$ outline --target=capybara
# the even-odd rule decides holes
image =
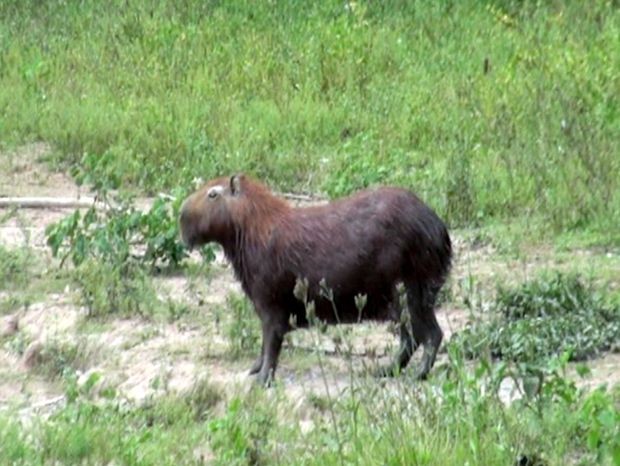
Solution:
[[[269,384],[274,375],[284,335],[294,328],[308,326],[307,308],[313,305],[315,318],[326,323],[354,323],[362,320],[395,321],[400,327],[400,348],[392,364],[380,370],[380,374],[391,375],[405,367],[419,343],[424,345],[423,359],[414,376],[421,379],[426,377],[433,365],[443,334],[436,320],[434,308],[436,297],[450,270],[452,251],[450,237],[442,220],[412,192],[401,188],[383,187],[362,191],[352,196],[319,206],[296,208],[272,194],[266,186],[242,174],[211,180],[186,199],[181,209],[180,224],[182,239],[189,249],[212,241],[221,245],[247,295],[253,304],[262,324],[262,352],[250,370],[261,384]],[[299,279],[305,283],[306,304],[293,292]],[[404,285],[408,312],[401,315],[399,284]],[[359,306],[364,300],[355,296],[366,296],[364,307]]]

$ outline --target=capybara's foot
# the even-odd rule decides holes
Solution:
[[[255,361],[251,367],[249,371],[250,376],[251,375],[256,374],[261,370],[263,362],[263,357],[261,354]]]
[[[422,364],[415,370],[414,375],[414,379],[417,380],[426,380],[430,371],[430,369],[426,364]]]
[[[263,388],[268,388],[272,386],[274,379],[274,370],[263,370],[263,367],[257,375],[254,380],[254,384]]]

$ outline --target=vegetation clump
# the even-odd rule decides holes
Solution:
[[[462,348],[467,356],[476,357],[490,353],[492,357],[520,361],[536,361],[542,358],[569,352],[571,360],[583,360],[597,356],[600,352],[620,348],[620,307],[606,299],[580,276],[555,273],[524,283],[514,288],[499,288],[497,297],[491,307],[491,318],[471,325],[460,333],[451,341],[451,345]]]

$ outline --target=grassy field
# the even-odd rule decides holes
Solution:
[[[0,464],[442,465],[620,465],[620,390],[617,366],[620,343],[620,7],[616,0],[372,1],[185,1],[5,0],[0,1],[0,195],[34,193],[61,196],[77,190],[66,174],[94,189],[113,208],[60,212],[0,211]],[[367,186],[390,183],[413,188],[449,222],[455,245],[455,268],[443,294],[440,318],[447,337],[429,381],[416,383],[410,370],[390,380],[374,379],[366,369],[393,351],[389,329],[366,325],[296,333],[288,339],[274,388],[251,388],[247,370],[260,345],[257,316],[211,248],[190,258],[178,239],[178,207],[196,177],[204,179],[240,171],[251,173],[278,189],[340,196]],[[155,198],[147,211],[137,208],[132,195],[150,196],[163,190],[173,196]]]
[[[192,179],[245,170],[283,189],[322,191],[335,196],[375,183],[395,183],[414,188],[455,226],[519,219],[537,226],[535,235],[575,229],[615,232],[600,241],[618,243],[620,210],[619,157],[620,123],[617,94],[620,87],[620,9],[615,1],[568,1],[314,2],[183,1],[173,7],[166,2],[6,1],[0,7],[0,141],[9,146],[38,139],[52,144],[59,168],[79,164],[115,182],[138,187],[146,192],[186,185]]]

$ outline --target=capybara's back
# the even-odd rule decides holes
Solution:
[[[394,318],[390,305],[395,284],[419,281],[437,288],[442,285],[450,268],[451,256],[451,243],[445,226],[434,212],[409,191],[395,188],[381,188],[361,192],[356,195],[323,206],[293,209],[274,228],[263,262],[263,268],[267,270],[276,289],[268,285],[257,293],[272,296],[281,295],[277,289],[291,291],[297,278],[306,278],[309,284],[309,299],[314,301],[318,317],[327,322],[350,322],[361,319],[385,320]],[[353,302],[356,295],[365,295],[367,299],[365,309],[360,313]],[[329,296],[334,302],[326,302],[324,286],[331,290]],[[298,316],[302,326],[305,318]],[[289,300],[288,307],[299,307],[292,304]]]

